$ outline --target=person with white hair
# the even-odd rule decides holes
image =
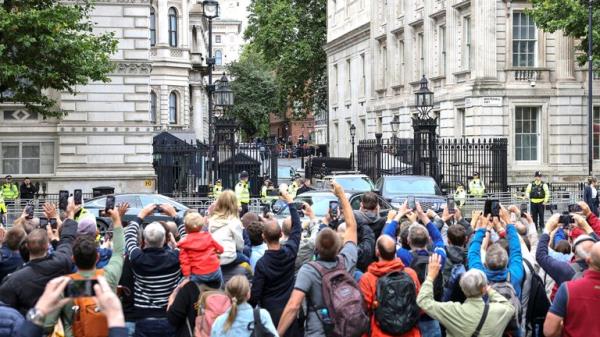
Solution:
[[[417,305],[431,317],[439,321],[446,329],[447,337],[462,336],[496,337],[504,330],[515,313],[515,309],[506,298],[497,292],[488,285],[487,277],[482,270],[472,269],[464,273],[459,282],[460,287],[466,297],[465,302],[439,302],[434,300],[433,291],[433,281],[437,276],[441,268],[441,257],[434,253],[430,258],[426,280],[422,285],[417,297]],[[483,299],[486,294],[489,300]]]
[[[136,319],[134,336],[138,337],[153,336],[174,336],[176,330],[169,322],[166,315],[166,310],[169,297],[181,281],[182,277],[179,259],[179,253],[176,247],[171,248],[165,247],[165,243],[174,241],[172,234],[167,235],[165,228],[161,223],[153,222],[147,225],[143,230],[143,249],[138,242],[138,233],[144,218],[155,212],[155,205],[151,204],[140,211],[138,218],[127,226],[125,231],[126,249],[134,276],[134,287],[133,291],[134,305],[133,309]],[[164,204],[160,206],[163,213],[173,218],[178,225],[178,229],[181,237],[185,236],[185,231],[182,225],[182,220],[178,218],[175,210],[170,204]]]

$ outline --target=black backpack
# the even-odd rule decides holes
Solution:
[[[254,316],[254,321],[249,323],[247,329],[251,331],[252,331],[250,337],[274,337],[275,335],[265,328],[262,322],[260,314],[260,308],[256,308],[253,310]]]
[[[376,297],[377,304],[374,310],[374,319],[381,330],[387,334],[394,335],[401,335],[411,330],[418,322],[420,314],[420,310],[416,302],[417,293],[415,284],[409,275],[403,271],[393,271],[379,278],[376,285]]]
[[[412,260],[410,266],[416,273],[421,284],[423,284],[425,280],[427,275],[429,259],[430,252],[428,252],[429,255],[420,255],[415,252],[412,252]],[[433,283],[433,287],[434,299],[437,301],[441,301],[443,294],[443,277],[440,272],[436,278]]]
[[[531,280],[529,294],[529,298],[526,315],[526,329],[529,331],[536,332],[536,326],[543,326],[546,316],[551,304],[546,293],[545,284],[541,277],[536,272],[530,262],[525,259],[523,260],[526,264],[531,274]]]
[[[506,327],[502,336],[517,336],[523,324],[522,320],[522,311],[520,299],[518,297],[514,288],[508,279],[506,281],[500,282],[493,282],[489,285],[501,295],[505,297],[515,309],[515,313],[511,319]],[[510,279],[510,273],[509,276]]]

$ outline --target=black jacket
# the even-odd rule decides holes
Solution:
[[[191,330],[193,331],[195,327],[195,319],[197,315],[197,309],[194,305],[199,301],[200,291],[198,285],[193,282],[189,282],[180,288],[173,302],[167,311],[167,317],[172,326],[176,328],[176,337],[195,337],[190,335],[186,320],[189,322]]]
[[[37,189],[35,185],[31,184],[28,186],[24,183],[23,182],[20,186],[20,198],[23,199],[34,199],[34,196],[37,191]]]
[[[295,263],[302,231],[301,222],[294,204],[289,204],[289,207],[292,220],[292,228],[288,240],[283,244],[279,250],[267,250],[262,258],[256,263],[254,275],[252,282],[252,289],[250,303],[265,309],[270,313],[274,324],[277,326],[284,308],[293,290],[295,279]]]
[[[24,267],[8,276],[0,288],[0,300],[10,306],[16,309],[23,315],[31,308],[33,307],[43,292],[47,283],[52,279],[59,276],[69,274],[73,271],[72,254],[72,245],[75,239],[77,230],[77,222],[68,218],[63,224],[60,242],[55,252],[43,258],[32,260],[27,263]]]
[[[375,254],[375,245],[376,239],[372,229],[367,225],[357,225],[358,251],[358,258],[356,268],[361,271],[366,272],[370,264],[374,262]]]
[[[376,238],[380,236],[383,228],[385,226],[387,219],[374,212],[369,211],[367,212],[357,211],[353,211],[358,226],[365,225],[369,226],[373,233]]]

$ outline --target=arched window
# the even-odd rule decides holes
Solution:
[[[169,22],[169,45],[172,47],[177,47],[178,41],[177,43],[178,28],[177,17],[177,13],[175,8],[171,7],[168,12]]]
[[[154,8],[151,8],[150,11],[150,38],[150,44],[151,46],[155,46],[156,42],[156,17]]]
[[[172,124],[177,124],[178,104],[178,100],[177,95],[175,92],[171,92],[169,96],[169,123]]]
[[[154,91],[151,91],[150,113],[149,119],[151,123],[155,124],[157,120],[157,96]]]
[[[222,65],[222,51],[220,50],[216,50],[215,53],[215,64],[218,65]]]

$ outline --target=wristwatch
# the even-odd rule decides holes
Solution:
[[[45,316],[41,311],[34,307],[29,310],[26,315],[26,319],[34,324],[39,326],[43,326],[44,322]]]

